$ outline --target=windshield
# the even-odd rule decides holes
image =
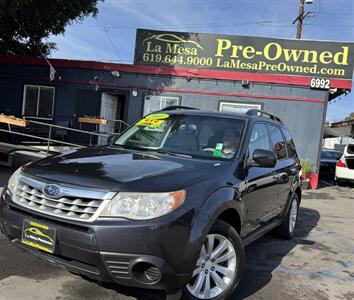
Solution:
[[[114,143],[113,145],[140,150],[150,150],[165,153],[186,155],[194,157],[217,159],[229,159],[233,158],[238,149],[244,128],[245,121],[240,119],[221,117],[215,117],[192,115],[175,114],[171,115],[167,114],[153,114],[143,118],[121,135]]]

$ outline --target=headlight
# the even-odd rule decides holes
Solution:
[[[169,213],[175,210],[182,205],[185,199],[185,193],[184,189],[179,191],[166,193],[146,193],[124,192],[118,193],[109,203],[101,214],[101,216],[110,217],[120,217],[137,220],[144,220],[156,218]]]
[[[7,187],[9,191],[10,191],[13,195],[18,184],[20,173],[21,175],[21,171],[22,167],[21,167],[17,169],[10,178],[8,182],[8,183]]]

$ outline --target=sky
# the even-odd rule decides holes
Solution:
[[[149,0],[106,0],[98,4],[99,13],[96,18],[90,17],[85,18],[81,23],[73,23],[67,27],[64,35],[50,37],[50,41],[55,41],[58,49],[50,56],[56,58],[105,61],[124,63],[133,63],[136,28],[142,28],[179,31],[228,34],[286,38],[295,38],[296,32],[296,25],[291,24],[298,15],[299,5],[299,0]],[[303,39],[316,40],[354,41],[354,0],[313,0],[313,4],[305,4],[305,11],[311,12],[305,23],[303,30]],[[339,121],[354,111],[354,91],[346,96],[342,96],[331,102],[328,108],[327,121]]]

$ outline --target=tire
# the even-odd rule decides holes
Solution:
[[[299,204],[299,199],[297,194],[293,193],[288,211],[283,221],[279,226],[275,228],[275,232],[278,237],[285,239],[290,239],[293,237],[296,227],[298,218]]]
[[[231,225],[221,220],[217,220],[210,230],[204,243],[195,270],[191,279],[184,289],[184,299],[197,300],[205,299],[220,300],[228,299],[238,285],[244,270],[245,260],[245,255],[243,245],[238,233]],[[210,284],[209,293],[206,289],[208,280]],[[214,251],[208,251],[209,246]],[[197,291],[200,285],[199,292]],[[218,280],[218,287],[216,283]]]

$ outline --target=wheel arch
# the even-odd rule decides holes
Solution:
[[[232,208],[229,208],[225,210],[216,218],[215,222],[217,220],[221,220],[227,223],[233,227],[238,233],[240,236],[241,234],[241,218],[238,211],[236,209]]]
[[[204,217],[205,223],[208,224],[203,230],[202,239],[205,238],[210,229],[217,220],[220,219],[234,227],[240,236],[241,235],[242,229],[243,220],[242,215],[242,206],[239,200],[240,198],[238,192],[232,187],[226,187],[218,190],[209,197],[204,203],[199,215]]]
[[[295,190],[294,189],[294,193],[296,193],[298,197],[299,201],[299,205],[301,203],[302,197],[302,191],[300,186],[297,186]]]

